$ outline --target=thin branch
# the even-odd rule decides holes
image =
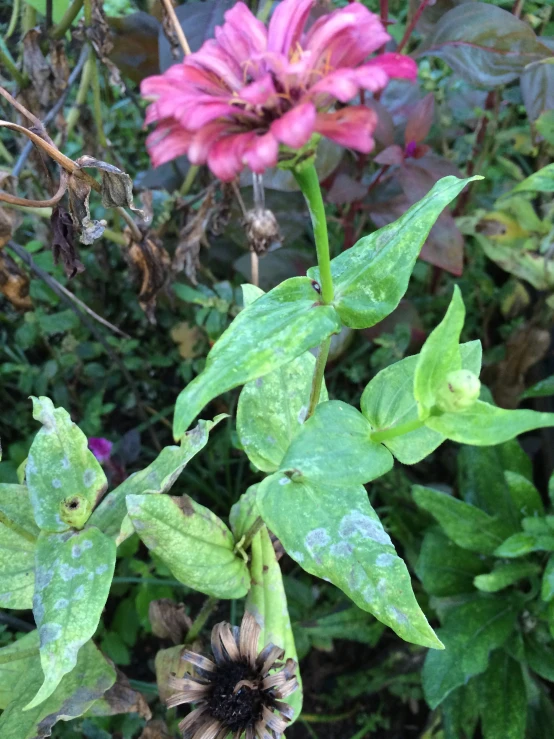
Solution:
[[[139,414],[143,421],[148,421],[148,415],[141,400],[135,380],[121,359],[108,344],[94,322],[89,319],[86,313],[79,308],[64,292],[60,290],[56,281],[36,264],[29,253],[21,246],[10,240],[7,245],[9,249],[19,256],[38,277],[43,280],[78,317],[94,336],[104,349],[109,357],[119,368],[133,393]],[[153,429],[149,426],[149,431],[153,444],[157,451],[161,451],[161,445]]]
[[[54,40],[61,40],[79,13],[83,5],[83,0],[75,0],[66,11],[60,22],[53,30],[51,35]]]
[[[17,22],[19,18],[20,12],[20,0],[14,0],[12,11],[12,13],[8,27],[8,28],[4,37],[5,40],[9,39],[14,32],[17,26]]]
[[[67,189],[67,173],[62,168],[58,189],[54,196],[46,200],[36,200],[18,197],[4,191],[0,191],[0,201],[11,205],[38,208],[55,206],[63,197]]]
[[[15,108],[26,118],[32,122],[39,130],[42,129],[42,122],[32,113],[14,98],[4,87],[0,86],[0,94]]]
[[[401,53],[402,50],[405,46],[409,40],[423,12],[431,0],[422,0],[417,10],[414,14],[396,50],[397,53]]]
[[[163,5],[168,16],[173,26],[175,32],[183,51],[184,55],[187,56],[191,53],[191,50],[182,27],[178,19],[171,0],[162,0]]]

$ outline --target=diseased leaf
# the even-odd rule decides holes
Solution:
[[[523,476],[514,472],[506,471],[504,474],[512,500],[520,518],[544,515],[544,508],[540,494],[532,482]]]
[[[433,710],[454,690],[465,683],[472,677],[482,673],[487,669],[490,653],[504,644],[513,630],[517,614],[517,608],[512,600],[499,596],[492,598],[483,596],[451,610],[438,634],[445,645],[444,651],[429,650],[424,665],[422,675],[423,688],[426,700]]]
[[[33,630],[7,646],[0,649],[0,710],[4,710],[11,701],[18,699],[19,695],[16,690],[17,684],[23,675],[30,675],[34,667],[40,674],[39,655],[39,647],[38,630]]]
[[[0,607],[16,609],[27,609],[32,608],[34,587],[34,552],[36,544],[36,538],[29,534],[22,535],[0,522]]]
[[[186,433],[183,437],[179,446],[169,446],[164,448],[153,462],[145,468],[132,475],[107,495],[94,512],[89,522],[91,526],[95,526],[111,537],[116,538],[119,544],[124,540],[120,532],[122,523],[127,511],[125,499],[128,494],[143,494],[150,493],[157,494],[167,492],[173,485],[190,459],[206,445],[211,429],[225,416],[221,415],[210,421],[200,420],[197,426]]]
[[[173,497],[166,495],[155,496],[145,495],[128,495],[126,499],[129,516],[137,533],[149,549],[164,562],[178,580],[190,587],[217,598],[241,598],[247,593],[250,581],[247,567],[242,558],[236,554],[234,538],[224,523],[208,509],[193,501],[189,496]]]
[[[481,723],[483,735],[483,739],[525,739],[526,735],[527,711],[527,696],[526,687],[521,665],[503,650],[497,650],[491,657],[489,667],[479,680],[479,684],[482,708],[481,713]]]
[[[340,319],[334,308],[320,303],[320,295],[314,288],[311,280],[305,277],[298,277],[287,280],[256,300],[238,314],[229,327],[217,341],[208,355],[204,371],[191,382],[180,394],[176,403],[174,423],[174,437],[180,439],[192,421],[205,405],[221,393],[265,375],[286,364],[340,330]]]
[[[263,472],[271,473],[279,469],[282,460],[291,442],[302,426],[307,414],[316,359],[310,352],[306,352],[278,369],[245,385],[240,394],[237,412],[237,430],[242,445],[251,462]],[[320,394],[320,403],[328,399],[327,391],[324,385]]]
[[[473,582],[474,577],[486,571],[487,567],[486,560],[476,554],[458,546],[452,541],[439,529],[431,529],[425,533],[415,571],[429,595],[444,597],[473,592],[474,588]]]
[[[362,609],[369,612],[393,629],[402,639],[437,649],[441,647],[419,606],[412,591],[409,573],[403,561],[397,556],[393,545],[368,501],[367,494],[363,486],[335,487],[314,484],[305,480],[293,481],[278,472],[263,481],[259,486],[258,505],[263,519],[274,534],[279,538],[289,555],[308,572],[329,581],[341,589]]]
[[[14,691],[17,696],[7,707],[0,717],[0,734],[3,739],[43,739],[51,735],[52,727],[59,721],[69,721],[84,714],[94,702],[104,694],[115,682],[115,670],[90,640],[79,652],[76,664],[69,674],[65,675],[53,693],[45,702],[29,710],[26,705],[40,686],[42,679],[39,659],[35,658],[16,684]]]
[[[374,325],[391,313],[396,307],[406,291],[415,262],[431,228],[442,211],[461,191],[468,183],[481,177],[475,177],[462,180],[455,177],[445,177],[439,181],[425,197],[413,206],[397,221],[363,238],[355,245],[332,260],[331,265],[335,295],[334,304],[344,324],[352,328],[366,328]],[[319,268],[313,268],[308,271],[308,276],[319,282]]]
[[[44,681],[38,692],[26,707],[26,711],[37,707],[52,695],[62,680],[76,665],[79,651],[91,638],[96,630],[109,592],[115,566],[116,544],[98,529],[90,527],[80,532],[41,533],[35,551],[36,573],[36,584],[33,602],[33,611],[39,632],[41,665],[44,673]]]
[[[506,522],[493,517],[477,508],[440,491],[416,485],[412,487],[414,499],[417,505],[427,511],[436,519],[450,539],[462,548],[482,554],[492,554],[511,530],[510,526]]]
[[[133,189],[131,177],[119,168],[113,165],[95,158],[86,154],[75,161],[79,168],[94,168],[100,170],[102,178],[102,187],[101,192],[102,204],[105,208],[122,207],[128,207],[142,218],[143,212],[134,206],[132,190]]]
[[[523,409],[511,410],[496,407],[478,400],[468,410],[457,413],[445,413],[439,416],[432,416],[425,421],[426,426],[452,440],[461,443],[482,446],[493,445],[508,441],[525,432],[536,429],[554,426],[554,414]]]
[[[506,10],[487,3],[471,2],[454,7],[443,15],[433,30],[418,49],[418,55],[429,55],[441,58],[458,74],[470,83],[490,89],[510,82],[517,78],[528,65],[550,55],[549,50],[540,43],[530,26]]]
[[[380,371],[367,385],[361,397],[361,410],[370,423],[374,431],[379,431],[413,421],[418,420],[418,410],[413,391],[415,369],[419,359],[419,354],[399,361]],[[426,427],[421,428],[383,442],[399,461],[405,464],[413,464],[422,460],[435,450],[446,439],[443,435]],[[480,341],[473,341],[460,345],[462,368],[480,375],[482,350]]]
[[[291,443],[280,465],[282,471],[292,472],[295,477],[300,476],[314,483],[335,486],[364,484],[383,475],[393,467],[393,457],[383,445],[370,440],[371,426],[361,413],[351,406],[341,401],[336,400],[319,404],[314,413],[303,425]]]
[[[108,716],[131,713],[136,713],[142,718],[148,720],[153,716],[146,701],[140,692],[133,689],[128,679],[119,669],[116,668],[116,681],[101,697],[93,703],[87,714],[91,716]]]
[[[250,571],[252,582],[246,601],[245,607],[255,618],[261,629],[258,645],[260,651],[270,643],[285,649],[284,659],[298,660],[281,572],[267,528],[263,527],[252,541]],[[299,668],[296,672],[299,688],[285,701],[294,708],[293,721],[297,719],[302,709],[302,684]]]
[[[29,451],[25,474],[36,522],[43,531],[60,532],[72,528],[83,528],[95,505],[105,492],[107,485],[106,477],[99,463],[88,448],[87,438],[72,421],[68,413],[62,408],[55,408],[48,397],[33,398],[33,417],[43,425],[36,435]]]
[[[540,568],[536,563],[524,562],[516,562],[499,565],[490,573],[478,575],[474,581],[475,586],[479,591],[493,593],[498,592],[523,579],[532,575],[537,574]]]
[[[520,182],[508,193],[503,197],[506,197],[518,192],[528,191],[533,192],[554,192],[554,162],[544,167]]]
[[[39,533],[39,529],[36,524],[30,499],[28,488],[24,485],[5,483],[0,483],[0,523],[15,531],[23,536],[27,536],[31,539],[36,539]]]

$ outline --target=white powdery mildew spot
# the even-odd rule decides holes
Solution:
[[[284,486],[284,485],[288,485],[291,481],[290,478],[286,477],[284,477],[279,480],[279,485]]]
[[[27,459],[27,464],[26,462],[25,470],[26,474],[33,474],[37,472],[37,468],[34,459],[30,454]]]
[[[55,489],[61,488],[62,484],[60,479],[56,478],[53,478],[52,481],[52,487],[57,488]]]
[[[79,545],[74,545],[72,548],[72,557],[74,558],[78,558],[81,556],[82,552],[82,547]]]
[[[402,612],[394,606],[388,606],[387,609],[388,614],[398,623],[402,625],[408,625],[409,621],[408,617]]]
[[[84,471],[83,475],[83,482],[85,486],[87,488],[91,486],[94,482],[96,478],[96,474],[94,470],[89,468]]]
[[[108,570],[108,565],[106,564],[102,564],[97,567],[95,571],[97,575],[101,575],[102,574]]]
[[[387,544],[392,545],[391,539],[384,530],[381,523],[362,513],[360,511],[354,510],[345,515],[341,521],[339,527],[339,535],[345,538],[351,538],[359,534],[363,538],[370,539],[380,544]]]
[[[388,553],[382,553],[377,556],[375,562],[376,566],[381,567],[389,567],[395,564],[396,560],[397,559],[395,555]]]
[[[93,542],[88,539],[87,539],[83,541],[82,545],[82,549],[84,550],[88,550],[92,548],[93,546]]]
[[[54,623],[46,623],[41,625],[39,629],[39,633],[40,645],[41,649],[47,645],[59,639],[61,635],[62,631],[62,626],[58,624]]]
[[[304,542],[305,547],[317,563],[321,565],[321,558],[319,555],[320,551],[329,544],[331,538],[327,531],[323,528],[319,528],[313,530],[306,535]]]
[[[299,424],[303,424],[306,418],[308,410],[307,406],[303,405],[300,410],[298,414],[297,419]]]
[[[64,456],[61,462],[61,465],[63,469],[69,469],[70,465],[70,464],[69,460],[67,456]]]
[[[64,562],[60,567],[59,570],[60,577],[66,582],[78,576],[86,573],[86,569],[82,566],[74,568]]]
[[[79,585],[75,590],[73,593],[72,598],[73,601],[78,601],[82,600],[85,595],[85,589],[84,585]],[[90,574],[89,577],[90,579]]]
[[[59,610],[67,608],[69,604],[69,601],[65,598],[59,598],[55,603],[53,607],[54,610]]]
[[[338,543],[333,545],[332,545],[330,549],[330,553],[333,557],[340,558],[348,558],[353,552],[353,548],[347,541],[342,541]]]
[[[367,584],[362,592],[362,596],[366,603],[372,604],[376,598],[376,590],[372,584]]]
[[[304,561],[305,557],[303,553],[298,551],[289,550],[288,552],[291,557],[296,561],[299,563],[301,563]]]
[[[387,582],[384,578],[380,578],[377,584],[377,592],[382,596],[386,595],[388,583]]]

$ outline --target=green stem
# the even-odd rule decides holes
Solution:
[[[201,608],[186,636],[186,643],[190,644],[197,638],[208,619],[218,603],[218,599],[212,597],[208,597]]]
[[[100,81],[98,70],[98,63],[91,53],[92,69],[93,108],[98,140],[98,142],[103,149],[108,149],[108,143],[104,131],[102,115],[102,107]]]
[[[380,431],[372,433],[370,437],[372,442],[380,442],[392,439],[418,429],[424,426],[424,421],[417,419]]]
[[[65,34],[68,30],[79,13],[83,5],[83,0],[75,0],[68,8],[57,26],[52,30],[52,38],[56,40],[62,39]]]
[[[37,24],[37,17],[36,10],[30,4],[26,4],[24,12],[22,18],[22,30],[24,34],[34,28]]]
[[[323,382],[325,369],[329,353],[331,341],[331,336],[320,345],[316,363],[310,396],[309,407],[306,419],[312,416],[319,402],[321,389]]]
[[[82,74],[75,102],[67,116],[66,135],[68,139],[79,119],[81,106],[85,103],[88,91],[92,80],[93,70],[96,60],[92,55],[89,55]],[[57,145],[62,137],[58,136],[56,140]]]
[[[197,175],[199,170],[199,166],[191,165],[188,171],[181,187],[179,191],[179,194],[184,197],[188,194],[192,186]]]
[[[84,16],[85,26],[88,27],[92,25],[92,4],[91,0],[84,0]]]
[[[264,525],[263,519],[259,515],[252,525],[248,530],[244,536],[244,539],[241,545],[242,550],[245,551],[249,548],[251,544],[253,539],[256,535],[261,529]]]
[[[321,291],[322,299],[325,304],[332,303],[334,296],[331,269],[327,226],[325,210],[317,173],[314,165],[310,162],[292,171],[303,193],[308,205],[312,222],[316,247],[318,264],[320,273]]]
[[[12,13],[8,27],[8,28],[4,37],[5,40],[9,39],[14,32],[17,26],[17,22],[19,18],[20,12],[20,0],[15,0],[12,9]]]
[[[21,71],[17,67],[7,48],[5,47],[4,42],[0,39],[0,63],[10,74],[19,87],[23,87],[25,84],[25,78]]]

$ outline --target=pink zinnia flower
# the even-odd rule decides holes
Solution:
[[[107,439],[102,437],[91,437],[88,441],[88,445],[89,449],[100,463],[103,464],[110,459],[113,443]]]
[[[142,95],[154,101],[147,110],[146,122],[159,124],[146,141],[153,164],[157,166],[185,154],[194,165],[207,163],[217,178],[230,181],[246,166],[259,174],[278,163],[280,144],[295,149],[303,147],[316,132],[344,146],[366,153],[374,147],[372,135],[377,123],[376,113],[362,105],[334,109],[336,102],[346,103],[354,99],[361,90],[376,92],[384,88],[392,76],[414,80],[418,71],[414,61],[404,55],[385,53],[366,59],[390,38],[378,17],[356,2],[321,17],[305,32],[307,19],[315,0],[285,0],[277,6],[267,29],[241,1],[225,14],[225,25],[216,28],[215,37],[161,75],[144,79],[141,88]]]

